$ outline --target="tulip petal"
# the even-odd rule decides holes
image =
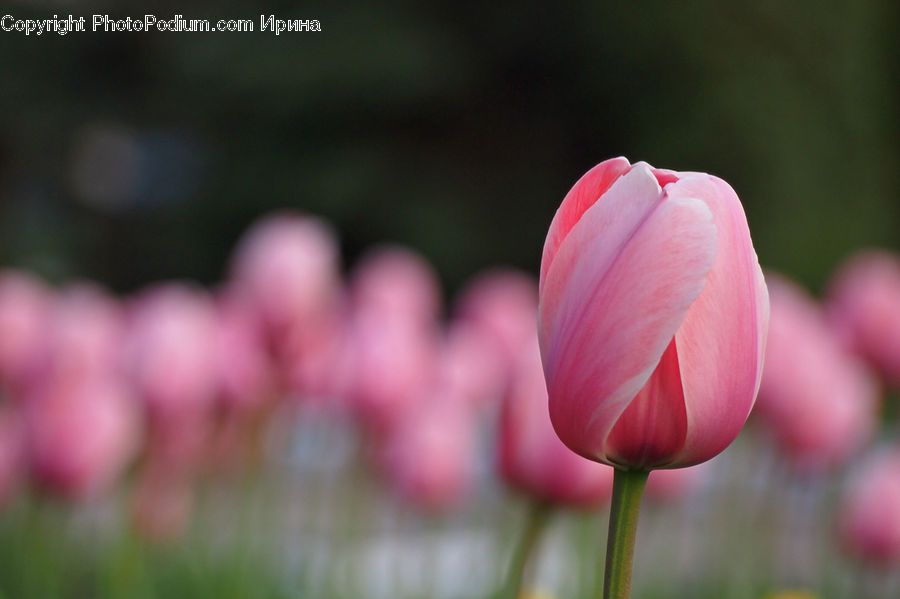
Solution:
[[[715,257],[716,233],[708,207],[700,200],[688,198],[661,201],[657,180],[647,165],[639,164],[617,181],[603,197],[584,213],[560,246],[548,271],[541,295],[540,324],[542,353],[549,392],[551,419],[560,438],[573,450],[592,459],[605,461],[605,442],[613,425],[650,378],[693,301],[700,295]]]
[[[578,226],[572,242],[564,244],[566,251],[557,251],[553,258],[552,270],[557,273],[554,277],[577,275],[583,281],[589,281],[593,275],[601,276],[620,253],[623,247],[662,199],[662,192],[649,166],[644,163],[637,163],[629,172],[617,179],[590,213],[590,223],[584,227]],[[561,294],[543,288],[547,286],[544,280],[539,294],[541,305],[539,333],[542,339],[548,337],[551,323],[554,328],[560,326],[555,318]],[[577,314],[571,313],[566,325],[567,330],[557,337],[566,338],[571,330],[579,326]],[[579,250],[589,242],[591,246],[590,260]],[[551,265],[545,260],[541,266],[550,273]],[[577,264],[585,273],[575,273]],[[551,228],[545,248],[550,245]]]
[[[687,431],[687,419],[676,345],[673,338],[648,381],[616,422],[607,440],[605,452],[609,461],[631,467],[653,468],[668,463],[683,447]]]
[[[722,180],[708,175],[688,173],[677,182],[665,187],[667,201],[683,198],[700,198],[712,212],[718,235],[716,257],[704,289],[690,309],[675,338],[684,388],[688,427],[684,447],[671,465],[681,467],[704,461],[719,453],[734,439],[743,425],[754,403],[761,376],[769,311],[768,293],[751,240],[743,209],[733,189]]]
[[[607,160],[595,166],[579,179],[565,197],[552,220],[543,250],[540,277],[540,286],[542,289],[547,272],[562,242],[587,209],[593,205],[630,166],[628,160],[622,157]]]

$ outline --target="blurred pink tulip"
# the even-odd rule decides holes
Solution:
[[[214,305],[206,293],[190,286],[172,283],[155,287],[143,292],[131,306],[130,325],[125,349],[127,371],[139,397],[143,400],[153,420],[177,420],[182,414],[202,412],[210,408],[215,397],[216,387],[216,315]]]
[[[344,407],[352,385],[353,368],[352,324],[343,306],[337,306],[328,314],[324,314],[315,325],[293,339],[286,348],[283,368],[286,385],[296,396],[304,401],[318,403],[331,408]]]
[[[864,463],[859,471],[850,479],[845,491],[838,521],[838,530],[844,547],[854,556],[877,565],[886,566],[900,566],[900,450],[895,449],[874,455]]]
[[[829,288],[827,305],[830,319],[848,345],[868,360],[892,386],[900,387],[900,256],[884,251],[871,250],[854,255],[840,267]]]
[[[500,356],[509,369],[515,367],[524,348],[533,341],[537,324],[537,303],[538,297],[536,281],[530,276],[513,270],[496,269],[485,272],[478,276],[463,290],[457,303],[456,315],[458,319],[470,322],[486,335],[495,353]]]
[[[26,444],[27,460],[33,477],[40,487],[67,498],[80,499],[95,496],[107,490],[135,454],[139,441],[140,425],[135,403],[123,386],[112,379],[91,378],[74,383],[61,380],[44,385],[39,393],[29,401],[26,411]]]
[[[438,318],[441,310],[441,291],[437,276],[430,265],[420,256],[408,249],[395,246],[384,246],[368,252],[354,270],[351,283],[351,292],[355,309],[373,312],[377,314],[400,314],[414,322],[431,322]]]
[[[497,405],[501,399],[508,379],[508,366],[480,327],[464,320],[458,320],[451,323],[447,328],[438,357],[438,384],[454,390],[454,395],[474,407]]]
[[[28,274],[14,271],[2,271],[0,275],[0,383],[7,392],[17,395],[30,378],[44,348],[46,333],[52,301],[52,293],[42,282]]]
[[[474,444],[474,424],[471,413],[463,407],[463,402],[443,396],[439,393],[426,398],[412,411],[407,413],[403,421],[391,431],[387,439],[383,459],[387,474],[395,489],[402,497],[427,510],[434,511],[448,510],[459,503],[470,488],[472,471],[471,466]]]
[[[254,224],[241,240],[235,253],[232,266],[233,286],[256,310],[272,343],[278,345],[284,342],[283,336],[313,321],[333,303],[339,290],[340,255],[334,232],[326,224],[317,219],[293,213],[281,213],[266,217]]]
[[[761,373],[768,320],[768,295],[739,199],[726,182],[707,174],[667,171],[617,158],[599,164],[580,179],[565,198],[551,224],[544,247],[540,281],[540,339],[552,420],[558,435],[569,447],[588,458],[629,469],[689,466],[710,459],[727,447],[740,431],[754,403]]]
[[[380,251],[363,260],[351,280],[351,304],[350,342],[352,346],[352,382],[349,389],[353,404],[366,427],[380,435],[406,416],[433,386],[437,376],[439,343],[438,303],[439,293],[436,280],[424,260],[405,250],[389,249]]]
[[[264,403],[275,390],[275,372],[259,329],[255,324],[253,316],[242,303],[230,301],[226,298],[219,304],[215,352],[217,381],[217,394],[224,407],[239,412],[256,409]]]
[[[59,292],[50,311],[40,375],[43,378],[51,377],[57,381],[64,380],[73,385],[86,378],[117,376],[121,373],[120,357],[124,330],[123,312],[116,301],[100,288],[88,283],[79,283]]]
[[[520,351],[520,357],[508,392],[504,400],[500,421],[499,448],[499,465],[502,476],[510,486],[547,502],[578,507],[593,507],[610,501],[613,481],[613,469],[582,457],[567,448],[554,432],[547,408],[547,394],[536,336],[532,335],[531,343]]]
[[[822,309],[802,290],[783,278],[769,274],[767,278],[771,299],[771,322],[766,354],[766,360],[757,403],[757,411],[795,467],[815,471],[841,465],[871,437],[876,427],[878,404],[878,389],[875,381],[861,362],[842,348],[838,339],[828,326]]]
[[[353,405],[367,428],[379,434],[390,428],[405,416],[428,391],[436,376],[438,339],[437,329],[406,321],[400,316],[380,319],[374,314],[359,314],[355,319],[352,340],[354,350],[351,393]]]

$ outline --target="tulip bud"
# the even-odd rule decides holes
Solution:
[[[884,251],[868,251],[854,256],[840,267],[829,288],[828,311],[832,322],[842,336],[847,345],[868,360],[890,384],[900,387],[900,256]]]
[[[900,565],[900,450],[895,449],[877,454],[865,462],[855,476],[851,478],[844,494],[842,506],[839,513],[838,530],[843,546],[854,556],[877,565]]]
[[[772,305],[771,323],[766,352],[766,365],[763,373],[756,410],[796,469],[819,471],[842,464],[875,433],[878,403],[878,389],[875,381],[862,362],[845,350],[827,323],[822,310],[804,291],[777,275],[767,275]]]
[[[625,469],[645,469],[688,466],[708,460],[723,450],[736,437],[752,408],[760,380],[768,321],[768,296],[740,201],[727,183],[708,174],[667,171],[619,158],[601,163],[580,179],[565,198],[550,226],[541,260],[539,333],[553,426],[563,441],[580,455]]]

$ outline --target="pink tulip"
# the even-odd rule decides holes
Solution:
[[[400,496],[429,511],[445,511],[457,505],[464,497],[471,485],[471,461],[474,444],[474,424],[471,413],[462,406],[463,402],[441,395],[442,390],[436,390],[433,395],[427,397],[413,410],[406,414],[402,422],[392,429],[385,441],[384,454],[381,458],[389,479]]]
[[[735,192],[723,181],[707,174],[666,171],[618,158],[597,165],[577,182],[555,214],[545,243],[541,267],[539,332],[552,421],[558,434],[568,446],[585,457],[629,469],[691,466],[716,456],[736,437],[752,408],[761,374],[768,319],[766,286],[753,248],[743,210]]]
[[[501,400],[507,382],[509,367],[480,327],[462,319],[453,322],[448,326],[438,355],[438,384],[454,390],[454,395],[473,407],[492,406]]]
[[[79,283],[64,290],[57,296],[50,311],[40,372],[42,378],[51,377],[57,380],[64,379],[73,385],[86,378],[98,378],[118,376],[121,368],[120,356],[123,339],[123,313],[114,299],[101,289],[91,284]]]
[[[73,383],[64,380],[48,382],[28,403],[26,417],[26,448],[28,464],[37,483],[46,490],[69,498],[80,499],[94,496],[108,489],[133,456],[137,447],[139,429],[139,419],[134,402],[122,385],[111,379],[92,378]]]
[[[831,320],[849,346],[867,359],[892,385],[900,387],[900,256],[884,251],[866,251],[852,257],[840,267],[831,284],[828,295],[828,309]]]
[[[536,327],[538,293],[536,283],[531,276],[516,271],[499,269],[485,272],[475,278],[461,294],[456,310],[458,319],[470,322],[485,334],[494,351],[509,368],[515,367],[523,348],[533,341]]]
[[[499,451],[499,465],[502,476],[510,486],[547,502],[580,507],[591,507],[610,501],[613,478],[613,469],[586,459],[573,452],[561,442],[553,429],[547,409],[547,394],[537,341],[533,333],[531,343],[520,351],[520,358],[504,402],[500,420]]]
[[[131,319],[125,351],[126,368],[138,394],[144,402],[153,420],[177,420],[184,414],[194,414],[208,410],[215,398],[216,386],[216,315],[214,305],[206,293],[186,285],[168,284],[149,289],[136,299],[131,308]]]
[[[275,374],[260,331],[255,325],[253,316],[243,304],[225,299],[219,305],[215,345],[215,354],[217,381],[217,394],[224,407],[239,412],[255,409],[264,403],[273,391],[275,384]]]
[[[405,320],[398,315],[392,318],[379,318],[375,313],[357,315],[354,324],[352,341],[354,349],[351,392],[353,404],[367,428],[377,433],[387,430],[404,417],[428,391],[436,377],[438,338],[436,329]]]
[[[861,362],[843,349],[837,337],[827,325],[823,311],[805,292],[783,278],[769,274],[767,278],[772,303],[771,323],[766,352],[766,363],[759,392],[757,411],[795,466],[803,470],[819,471],[842,464],[871,437],[875,430],[878,406],[878,389],[875,381]]]
[[[367,252],[355,269],[351,283],[351,291],[356,309],[370,311],[380,314],[402,314],[405,318],[418,322],[432,322],[438,317],[441,307],[441,292],[437,276],[429,264],[420,256],[410,250],[400,247],[386,246]]]
[[[425,261],[406,250],[391,249],[380,251],[365,259],[355,272],[351,282],[350,343],[352,347],[352,382],[349,389],[352,400],[366,427],[380,434],[401,420],[433,387],[437,373],[440,335],[437,318],[439,293],[436,280]]]
[[[838,529],[843,545],[852,555],[869,562],[882,566],[900,565],[900,450],[895,449],[877,454],[868,460],[850,481],[846,489],[839,514]]]
[[[353,373],[352,321],[343,306],[335,306],[331,312],[322,316],[315,325],[306,329],[304,334],[295,336],[287,346],[282,366],[287,387],[303,400],[320,403],[333,408],[343,404],[351,389]]]
[[[339,289],[339,249],[333,233],[329,227],[317,219],[293,213],[282,213],[266,217],[254,225],[244,236],[235,253],[232,272],[234,286],[256,310],[272,342],[277,345],[283,341],[283,335],[314,321],[334,300]]]
[[[0,383],[9,393],[18,394],[29,380],[44,348],[48,320],[52,302],[51,292],[42,282],[28,274],[11,271],[3,271],[0,275]]]

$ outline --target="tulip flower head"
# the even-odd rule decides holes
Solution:
[[[52,302],[52,292],[39,280],[25,273],[4,270],[0,275],[0,382],[6,391],[17,392],[28,383],[32,375],[31,371],[43,350]]]
[[[844,546],[852,555],[871,563],[884,566],[900,564],[900,449],[884,451],[869,458],[855,476],[850,480],[844,496],[838,522],[838,531]]]
[[[618,158],[600,163],[581,178],[564,199],[551,224],[544,247],[539,284],[539,333],[552,422],[559,437],[573,450],[586,457],[625,469],[644,469],[690,466],[710,459],[727,447],[740,431],[754,403],[761,374],[768,321],[768,295],[740,202],[728,183],[708,174],[662,170]]]
[[[276,347],[284,341],[283,337],[313,322],[323,311],[328,309],[339,288],[340,255],[334,233],[325,223],[313,218],[290,212],[267,217],[254,225],[241,241],[235,253],[232,272],[234,286],[255,308],[270,341]]]
[[[772,302],[771,323],[766,352],[766,364],[761,383],[756,411],[795,468],[806,472],[820,471],[841,465],[875,433],[879,396],[877,383],[860,359],[847,351],[827,323],[823,310],[800,288],[783,278],[769,274],[767,278]]]
[[[510,368],[514,368],[522,352],[522,348],[527,346],[533,341],[537,308],[537,294],[536,283],[531,276],[513,270],[495,269],[478,275],[463,291],[458,302],[457,311],[460,319],[471,322],[481,330],[490,342],[493,350]]]
[[[445,396],[442,389],[435,389],[393,429],[385,442],[383,461],[387,476],[400,495],[426,511],[440,512],[451,509],[463,499],[470,486],[472,473],[470,465],[474,444],[474,424],[471,413],[464,402]]]
[[[78,283],[60,292],[53,303],[40,371],[42,378],[50,377],[67,380],[74,383],[86,378],[118,377],[121,373],[120,355],[124,331],[123,313],[117,302],[102,289],[88,283]]]
[[[26,427],[26,448],[28,464],[34,479],[45,490],[64,497],[79,499],[93,497],[108,489],[133,456],[139,443],[140,421],[135,402],[125,387],[115,380],[93,378],[75,382],[67,380],[53,381],[31,399],[27,408]]]
[[[828,312],[832,322],[850,347],[869,361],[890,384],[900,388],[900,257],[885,251],[867,251],[854,256],[840,267],[829,288]]]
[[[186,413],[204,412],[215,400],[216,384],[216,307],[206,293],[189,286],[172,283],[148,289],[136,299],[131,307],[131,320],[125,350],[126,369],[138,393],[153,419],[174,420]]]

